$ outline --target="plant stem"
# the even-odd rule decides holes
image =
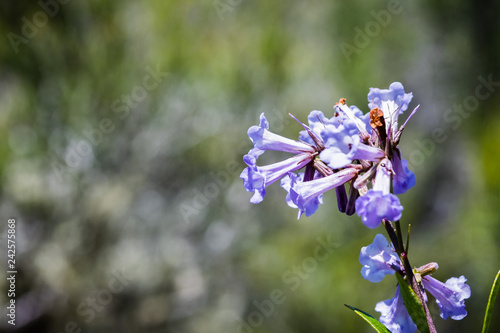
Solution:
[[[403,239],[401,231],[400,223],[399,220],[394,222],[396,227],[396,233],[398,241],[398,245],[402,252],[405,252],[405,249],[403,243]]]
[[[392,224],[389,220],[383,218],[382,222],[384,226],[385,227],[390,239],[393,244],[395,250],[399,257],[401,257],[401,254],[404,249],[399,247],[399,243],[397,235],[395,230]]]
[[[430,312],[426,303],[421,289],[413,273],[408,257],[404,251],[404,247],[402,241],[402,236],[401,229],[399,221],[395,221],[395,229],[389,221],[384,221],[384,227],[385,225],[391,240],[403,263],[406,275],[408,279],[411,283],[412,288],[421,302],[425,313],[430,332],[433,333],[437,333],[436,329],[433,322]]]

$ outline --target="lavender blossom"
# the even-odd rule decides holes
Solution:
[[[342,117],[335,116],[328,118],[324,115],[322,111],[312,110],[308,116],[308,126],[310,130],[317,135],[321,137],[321,132],[326,126],[331,125],[338,125],[342,123]],[[315,144],[307,130],[304,130],[299,132],[299,140],[307,143],[311,145]]]
[[[455,320],[462,320],[467,314],[465,307],[465,299],[469,298],[471,294],[470,287],[464,283],[468,280],[463,276],[457,278],[453,277],[443,283],[428,275],[435,271],[439,266],[435,263],[430,263],[419,268],[415,274],[421,277],[421,283],[425,290],[431,293],[435,298],[440,310],[442,319],[450,317]],[[401,272],[403,267],[400,259],[396,255],[383,235],[377,234],[372,244],[362,248],[359,259],[360,262],[363,266],[361,273],[364,278],[372,282],[379,282],[388,274],[394,274],[395,271]],[[385,325],[393,332],[414,332],[414,330],[398,330],[398,325],[410,329],[406,324],[400,325],[408,322],[407,313],[400,309],[398,290],[396,293],[396,297],[390,300],[378,303],[375,310],[382,313],[380,320]],[[424,293],[424,299],[427,300]]]
[[[366,194],[357,199],[356,204],[356,212],[361,218],[363,223],[369,228],[377,228],[384,218],[390,220],[398,220],[401,218],[403,209],[398,198],[394,194],[390,193],[390,185],[391,175],[393,172],[391,163],[388,159],[384,159],[378,166],[375,178],[375,183],[373,189],[370,189]]]
[[[361,142],[358,129],[354,124],[347,122],[346,124],[342,124],[337,126],[331,125],[326,126],[321,135],[325,145],[325,149],[320,154],[320,159],[333,169],[338,169],[346,166],[351,163],[354,159],[372,161],[379,161],[385,157],[384,151],[378,148],[369,146]]]
[[[288,205],[299,208],[299,216],[304,212],[308,217],[316,211],[320,202],[319,195],[331,189],[335,189],[339,211],[351,215],[356,212],[368,228],[376,228],[383,219],[397,220],[401,218],[403,208],[398,198],[390,192],[391,188],[395,194],[404,193],[415,184],[415,175],[409,170],[407,161],[403,159],[397,145],[406,122],[399,130],[397,127],[398,115],[407,109],[412,97],[412,93],[405,93],[401,83],[395,82],[387,89],[371,88],[368,96],[370,112],[364,114],[355,106],[348,106],[345,99],[340,99],[334,107],[334,115],[329,118],[319,110],[310,111],[307,126],[294,117],[304,129],[299,133],[299,141],[289,139],[269,131],[269,124],[263,113],[260,117],[260,125],[249,128],[248,135],[254,146],[243,158],[248,167],[240,174],[246,190],[255,193],[250,201],[254,203],[261,202],[265,196],[267,186],[288,174],[305,167],[305,176],[289,175],[281,184],[288,191],[287,199]],[[258,157],[267,150],[282,151],[295,155],[283,161],[265,166],[257,166]],[[348,196],[344,185],[347,181],[351,185]],[[369,189],[369,182],[373,182],[373,188]]]
[[[400,266],[400,261],[396,253],[390,246],[385,237],[381,234],[377,234],[372,244],[362,248],[359,258],[359,261],[363,266],[361,270],[361,275],[368,280],[375,283],[380,282],[388,274],[393,275],[395,271],[394,266]]]
[[[317,196],[313,197],[306,203],[301,205],[301,208],[296,204],[297,200],[296,196],[294,196],[295,201],[291,197],[290,190],[297,187],[297,183],[303,182],[304,177],[304,173],[300,173],[297,175],[294,173],[290,173],[281,179],[281,187],[285,189],[288,193],[286,199],[288,206],[299,209],[297,220],[304,212],[308,217],[317,211],[319,204],[323,204],[322,194],[318,194]]]
[[[377,303],[374,310],[381,313],[379,321],[383,324],[393,333],[413,333],[417,330],[417,326],[413,322],[404,304],[400,290],[399,285],[396,288],[396,292],[394,298]]]
[[[250,201],[255,204],[262,201],[266,193],[266,187],[287,174],[292,171],[298,170],[311,162],[316,154],[316,148],[311,145],[286,138],[268,131],[269,124],[264,114],[260,114],[260,126],[252,126],[248,131],[248,135],[253,143],[253,147],[248,154],[244,156],[244,162],[248,165],[239,176],[243,180],[245,189],[250,192],[255,192]],[[266,150],[274,150],[298,154],[295,156],[280,162],[261,167],[256,165],[258,157]]]
[[[303,212],[308,216],[312,215],[316,210],[318,206],[318,199],[320,195],[327,191],[342,185],[357,175],[357,170],[354,168],[348,168],[328,176],[305,182],[301,181],[293,175],[289,175],[291,180],[288,186],[288,181],[282,182],[282,187],[289,191],[289,197],[295,206],[299,208],[299,218]]]
[[[400,153],[398,148],[394,153],[394,156],[392,162],[394,171],[393,184],[393,192],[396,194],[402,194],[415,185],[416,181],[416,178],[414,173],[408,169],[408,162],[405,160],[400,158]]]
[[[435,298],[441,312],[440,316],[444,319],[450,317],[455,320],[461,320],[467,315],[467,311],[465,309],[465,299],[468,299],[471,295],[470,287],[464,283],[468,280],[463,276],[458,277],[460,278],[453,277],[449,279],[444,283],[441,282],[430,276],[423,276],[422,281],[425,289],[431,293]]]
[[[289,139],[273,133],[269,131],[269,124],[263,112],[260,117],[260,122],[259,126],[252,126],[248,131],[248,135],[254,146],[249,155],[260,155],[266,150],[271,150],[295,153],[307,152],[314,153],[315,149],[310,145]]]
[[[362,221],[367,227],[372,229],[378,227],[383,219],[385,218],[393,221],[400,220],[402,214],[403,206],[401,206],[399,199],[394,195],[390,193],[385,195],[379,191],[375,191],[371,189],[367,193],[367,194],[357,199],[356,204],[356,213],[361,217]]]
[[[395,82],[390,85],[388,89],[370,88],[370,92],[368,94],[369,108],[371,109],[378,108],[382,110],[385,122],[385,126],[389,134],[389,130],[394,135],[398,129],[398,116],[406,110],[413,97],[412,93],[405,93],[403,85],[399,82]]]
[[[258,167],[256,164],[257,158],[249,154],[244,156],[244,160],[248,167],[244,169],[240,176],[243,180],[245,189],[250,192],[254,191],[254,195],[250,201],[255,204],[262,201],[266,193],[266,187],[290,172],[300,169],[309,163],[313,158],[312,154],[306,153],[302,153],[283,161],[262,167]]]

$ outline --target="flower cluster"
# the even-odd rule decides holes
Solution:
[[[427,299],[426,290],[435,298],[440,310],[440,316],[444,319],[450,317],[455,320],[462,320],[467,314],[465,307],[465,299],[469,298],[471,294],[470,287],[464,283],[468,280],[463,276],[457,278],[453,277],[443,283],[430,276],[439,266],[435,263],[431,263],[416,269],[415,275],[418,275],[422,287],[424,291],[424,298]],[[398,256],[383,235],[377,234],[372,244],[361,249],[359,260],[363,266],[361,273],[364,278],[372,282],[379,282],[388,274],[400,274],[404,272],[404,268]],[[407,310],[404,305],[399,286],[397,286],[394,298],[377,303],[375,310],[381,313],[380,320],[392,333],[412,333],[416,331],[417,327],[413,322]]]
[[[401,83],[393,82],[388,89],[371,88],[368,97],[370,111],[364,115],[356,106],[347,106],[344,97],[334,106],[334,115],[329,118],[320,111],[311,111],[307,126],[292,116],[303,128],[297,141],[269,132],[269,123],[262,113],[259,126],[253,126],[247,131],[254,147],[243,157],[247,166],[240,175],[247,191],[254,193],[250,201],[257,204],[264,199],[267,186],[279,180],[282,188],[287,191],[286,201],[289,206],[299,210],[298,219],[303,213],[307,216],[314,214],[323,201],[322,194],[330,190],[335,190],[339,210],[349,215],[357,213],[368,228],[376,228],[383,222],[392,242],[392,248],[385,237],[378,233],[372,245],[362,248],[359,260],[363,266],[361,273],[364,278],[372,282],[381,282],[387,274],[400,274],[410,285],[397,286],[395,296],[376,305],[375,310],[381,313],[380,322],[394,333],[413,333],[418,329],[409,314],[404,302],[412,302],[405,290],[411,286],[425,313],[429,328],[435,331],[427,305],[427,291],[435,298],[443,319],[450,317],[458,321],[466,316],[465,301],[472,294],[465,277],[450,278],[444,284],[431,276],[438,268],[437,263],[431,263],[413,270],[401,239],[400,221],[403,208],[396,194],[402,194],[415,185],[415,175],[408,168],[408,162],[403,159],[398,145],[407,122],[417,110],[417,106],[402,126],[398,126],[398,116],[407,110],[413,94],[405,92]],[[294,155],[283,161],[264,166],[257,166],[257,159],[267,150],[281,151]],[[403,299],[400,287],[405,291]]]
[[[262,202],[268,186],[281,178],[281,186],[288,192],[287,202],[290,207],[299,209],[298,217],[305,213],[306,217],[314,214],[322,200],[322,194],[329,190],[335,189],[339,210],[349,215],[357,213],[368,228],[375,228],[385,219],[395,221],[401,218],[403,208],[395,194],[404,193],[415,184],[415,175],[409,170],[407,161],[402,159],[398,144],[407,121],[417,111],[418,105],[404,124],[398,128],[398,116],[406,110],[412,98],[412,93],[405,93],[402,83],[393,82],[388,89],[371,88],[368,97],[370,112],[364,114],[355,106],[347,107],[345,99],[341,99],[334,107],[334,115],[328,119],[321,111],[312,111],[308,117],[308,126],[296,119],[304,129],[300,133],[298,141],[289,139],[269,131],[269,124],[263,113],[260,117],[260,126],[252,126],[248,131],[248,135],[253,143],[253,148],[243,158],[248,167],[240,174],[246,190],[254,193],[250,201],[254,203]],[[286,160],[265,166],[257,166],[258,157],[267,150],[283,151],[294,155]],[[346,190],[346,184],[349,185],[349,195]],[[367,188],[371,181],[372,187]],[[305,170],[297,174],[300,169]]]

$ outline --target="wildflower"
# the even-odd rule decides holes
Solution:
[[[335,117],[327,118],[322,112],[317,110],[312,110],[308,116],[308,125],[309,130],[315,133],[320,134],[325,127],[325,126],[330,124],[334,125],[342,123],[340,117]],[[315,143],[311,137],[306,127],[304,130],[299,132],[299,140],[307,143],[314,146]]]
[[[372,244],[361,249],[359,260],[362,265],[361,274],[365,279],[375,283],[380,282],[388,274],[393,275],[395,271],[394,266],[400,266],[400,261],[396,253],[391,248],[385,237],[381,234],[377,234]]]
[[[470,287],[464,283],[468,280],[463,276],[457,278],[453,277],[443,283],[430,276],[439,266],[435,263],[431,263],[418,268],[415,273],[424,289],[434,296],[438,305],[443,319],[450,317],[455,320],[462,320],[467,314],[465,307],[465,299],[469,298],[471,294]],[[386,274],[402,273],[402,263],[383,235],[377,234],[372,244],[362,248],[359,259],[360,262],[363,266],[361,273],[364,278],[372,282],[380,282]],[[407,327],[403,330],[393,330],[393,328],[407,322],[406,313],[400,308],[405,306],[397,299],[400,298],[397,290],[395,298],[377,304],[376,311],[381,312],[381,321],[393,332],[414,332],[406,324],[402,326]]]
[[[370,92],[368,94],[369,108],[372,110],[377,108],[382,111],[388,136],[394,137],[397,131],[398,119],[399,114],[402,114],[407,108],[413,97],[413,93],[405,93],[403,85],[399,82],[395,82],[390,85],[388,89],[370,88]]]
[[[406,110],[412,98],[412,93],[405,93],[401,83],[395,82],[387,89],[371,88],[368,97],[371,112],[364,114],[355,106],[348,106],[345,99],[341,99],[334,107],[334,115],[328,119],[321,111],[313,110],[308,117],[308,126],[296,119],[304,129],[299,133],[299,142],[286,138],[269,131],[269,124],[262,113],[259,126],[252,126],[247,132],[254,146],[243,159],[247,165],[239,177],[243,179],[245,190],[255,193],[250,201],[254,203],[262,202],[268,186],[283,177],[282,186],[287,192],[287,202],[289,206],[299,209],[299,216],[304,213],[309,216],[316,211],[320,203],[320,196],[328,190],[335,189],[339,211],[351,215],[357,212],[364,224],[370,228],[376,228],[384,218],[391,220],[399,220],[403,209],[398,198],[391,192],[391,186],[395,194],[404,193],[415,184],[415,175],[409,170],[407,161],[401,158],[401,153],[397,145],[407,121],[398,129],[398,115]],[[284,151],[295,155],[283,161],[265,166],[257,166],[258,157],[267,150]],[[305,171],[301,176],[289,174],[305,167]],[[344,183],[350,183],[350,191],[348,196]],[[372,190],[367,187],[371,181],[373,185]]]
[[[366,129],[366,124],[364,119],[358,117],[361,112],[358,108],[352,109],[348,108],[345,104],[338,103],[334,108],[336,112],[337,116],[332,118],[337,118],[336,122],[325,123],[320,132],[320,134],[324,142],[325,149],[320,154],[320,159],[333,169],[339,169],[351,163],[354,159],[372,161],[379,161],[385,157],[384,151],[376,147],[374,147],[362,142],[362,136],[366,139],[369,135]]]
[[[397,148],[394,152],[392,163],[394,172],[393,183],[393,192],[396,194],[402,194],[415,185],[416,181],[416,178],[414,173],[408,169],[408,162],[400,157],[400,152]]]
[[[467,315],[467,311],[465,309],[465,299],[468,299],[471,295],[470,287],[464,283],[468,280],[463,276],[458,277],[460,278],[453,277],[449,279],[444,283],[443,283],[428,275],[423,277],[422,278],[422,283],[426,291],[429,291],[435,298],[441,312],[440,316],[444,319],[450,317],[455,320],[461,320]]]
[[[401,218],[403,209],[398,198],[394,194],[390,193],[391,175],[393,172],[391,162],[386,158],[378,165],[373,188],[369,190],[366,194],[357,199],[356,204],[356,213],[362,218],[362,222],[369,228],[376,228],[381,222],[385,218],[389,220],[398,220]]]
[[[257,157],[248,154],[244,156],[244,160],[248,167],[240,174],[240,178],[243,179],[245,189],[250,192],[253,190],[254,194],[250,201],[255,204],[262,201],[266,193],[266,187],[292,171],[300,169],[309,163],[313,158],[312,154],[306,153],[302,153],[280,162],[261,167],[256,166]]]
[[[289,139],[273,133],[269,131],[269,124],[263,112],[260,116],[260,122],[259,126],[252,126],[248,131],[248,135],[254,146],[249,155],[260,155],[266,150],[271,150],[295,153],[307,152],[314,153],[315,151],[314,147],[311,145]]]
[[[248,135],[253,143],[253,147],[248,154],[244,156],[244,162],[248,165],[239,176],[243,180],[245,189],[250,192],[255,192],[250,201],[253,203],[258,203],[262,201],[266,193],[266,187],[290,172],[300,169],[312,161],[317,152],[315,147],[305,143],[292,140],[273,133],[268,130],[269,124],[263,113],[260,115],[260,126],[252,126],[248,131]],[[296,154],[295,156],[286,160],[266,166],[261,167],[256,165],[257,159],[265,150],[271,150],[282,151]]]
[[[290,206],[299,208],[299,218],[304,213],[308,216],[312,215],[317,210],[319,202],[319,196],[325,192],[340,186],[357,175],[357,168],[347,168],[343,170],[326,177],[322,177],[305,182],[300,180],[293,174],[289,175],[290,181],[286,180],[282,183],[282,187],[289,192],[289,197],[293,205],[289,204]]]
[[[394,298],[388,300],[382,301],[377,303],[374,310],[381,313],[379,321],[383,324],[393,333],[412,333],[417,330],[417,326],[413,322],[404,304],[399,285],[396,288],[396,292]]]
[[[310,127],[297,120],[305,129],[300,134],[301,141],[295,141],[270,132],[267,120],[263,113],[260,117],[260,125],[250,127],[248,134],[253,143],[253,148],[244,157],[244,161],[247,165],[239,177],[243,179],[245,190],[255,193],[250,201],[255,204],[262,201],[266,193],[266,187],[293,171],[306,167],[314,173],[313,165],[318,165],[312,161],[319,153],[325,149],[325,144],[321,134],[330,126],[337,128],[343,126],[337,116],[328,119],[319,111],[312,111],[308,118]],[[327,175],[326,179],[306,185],[314,177],[291,175],[281,184],[290,193],[287,197],[287,201],[290,206],[299,208],[299,216],[305,212],[307,217],[316,211],[319,201],[318,196],[328,190],[338,187],[357,175],[358,168],[352,168],[334,177],[333,170],[326,167],[323,163],[318,161],[323,167],[317,167],[322,173],[315,178],[317,179]],[[257,166],[257,158],[267,150],[283,151],[296,154],[295,156],[280,162],[265,166]],[[354,154],[353,157],[360,156],[365,149],[361,148],[358,154]],[[335,140],[329,137],[328,145],[332,145]],[[353,159],[347,159],[342,167]],[[316,186],[321,185],[313,191],[311,186]],[[342,199],[342,190],[338,192]],[[381,152],[375,152],[381,157]],[[340,135],[339,140],[345,137]],[[339,131],[345,131],[343,127]]]
[[[318,195],[310,199],[306,204],[302,204],[300,209],[296,203],[296,195],[292,200],[292,196],[290,195],[290,191],[292,188],[297,186],[297,183],[302,182],[304,178],[304,173],[300,173],[297,175],[294,173],[290,173],[282,179],[281,182],[281,187],[285,189],[288,193],[286,199],[288,206],[295,208],[299,208],[298,219],[305,212],[307,217],[311,215],[318,209],[319,204],[323,204],[322,194],[318,194]],[[315,177],[320,178],[319,175]]]
[[[415,108],[401,128],[398,129],[398,119],[399,115],[406,111],[413,97],[412,93],[405,93],[403,85],[398,82],[393,82],[388,89],[371,88],[368,97],[371,119],[371,126],[376,129],[380,141],[380,145],[384,146],[390,153],[391,161],[394,167],[393,190],[395,194],[402,194],[415,185],[415,175],[409,170],[407,161],[401,158],[401,152],[397,147],[401,134],[405,127],[407,122],[418,109],[418,106]],[[390,146],[386,147],[386,142],[390,142]]]
[[[326,125],[324,129],[320,132],[326,148],[320,153],[320,159],[333,169],[338,169],[344,167],[352,162],[354,159],[372,161],[379,161],[385,157],[384,151],[378,148],[367,145],[361,142],[360,133],[358,127],[352,122],[347,122],[337,125]]]

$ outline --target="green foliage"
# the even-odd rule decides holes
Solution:
[[[390,331],[381,323],[376,319],[367,313],[349,305],[345,304],[345,306],[352,310],[367,322],[379,333],[390,333]]]
[[[498,292],[500,288],[500,271],[499,271],[496,276],[492,286],[491,290],[486,309],[483,326],[482,331],[482,333],[487,333],[489,329],[491,319],[494,305]]]
[[[417,326],[421,333],[428,333],[429,329],[427,321],[425,312],[423,308],[422,303],[408,283],[403,279],[401,275],[396,273],[395,275],[397,279],[404,302],[409,314],[413,321]]]

